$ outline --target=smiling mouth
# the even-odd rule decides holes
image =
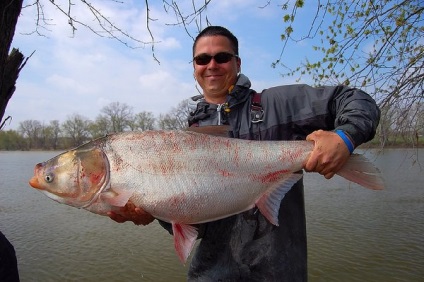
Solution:
[[[204,77],[208,78],[215,78],[222,77],[222,75],[208,75]]]

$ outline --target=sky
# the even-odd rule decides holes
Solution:
[[[177,19],[173,13],[165,11],[162,1],[149,1],[150,28],[155,38],[154,53],[160,64],[153,57],[151,45],[143,46],[134,42],[129,43],[134,48],[130,48],[113,39],[97,36],[87,28],[76,24],[77,30],[73,33],[67,19],[48,1],[42,0],[44,14],[48,24],[38,28],[39,34],[35,33],[37,16],[36,7],[30,6],[23,9],[19,18],[12,46],[18,49],[27,57],[34,53],[20,73],[14,93],[6,109],[5,117],[11,116],[12,120],[6,124],[5,130],[18,128],[20,122],[27,120],[37,120],[47,125],[52,120],[64,121],[75,113],[93,121],[99,115],[102,108],[113,102],[124,103],[132,107],[134,114],[145,111],[151,112],[156,116],[169,112],[183,100],[198,94],[193,76],[192,55],[192,39],[181,25],[174,25]],[[297,83],[294,77],[282,77],[283,68],[272,68],[271,64],[279,58],[283,45],[280,36],[284,28],[282,17],[286,12],[281,9],[279,1],[251,0],[214,0],[204,13],[211,25],[220,25],[226,27],[238,37],[243,73],[249,77],[252,83],[252,88],[258,91],[277,85]],[[145,2],[137,0],[115,1],[93,0],[92,4],[100,10],[108,19],[130,35],[147,42],[151,40],[146,25],[146,11]],[[302,42],[286,49],[284,62],[295,64],[314,52],[310,44]],[[91,25],[95,30],[99,30],[88,9],[76,0],[72,11],[78,20]],[[181,1],[180,9],[187,14],[192,11],[190,0]],[[196,22],[192,22],[188,28],[193,37],[197,34]],[[55,0],[60,5],[64,5],[69,1]],[[306,22],[310,19],[307,14],[301,15]],[[203,29],[207,25],[204,17],[201,23]],[[33,2],[24,0],[24,6]],[[194,1],[200,5],[203,1]]]

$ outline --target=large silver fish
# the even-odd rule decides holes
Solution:
[[[118,133],[106,136],[59,155],[45,162],[37,164],[30,185],[42,191],[49,197],[61,203],[88,210],[94,213],[104,215],[125,205],[129,200],[155,217],[172,224],[175,248],[181,261],[185,262],[192,249],[197,236],[196,228],[191,225],[219,219],[245,211],[257,206],[261,213],[273,224],[278,225],[278,210],[282,199],[287,192],[303,175],[294,172],[300,171],[313,149],[313,142],[303,141],[252,141],[220,137],[188,131],[146,131]],[[383,183],[376,169],[360,155],[353,155],[338,174],[352,181],[371,189],[383,189]]]

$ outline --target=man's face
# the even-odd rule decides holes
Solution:
[[[207,102],[217,104],[225,103],[230,86],[234,85],[237,79],[237,75],[240,69],[241,61],[238,57],[232,57],[228,62],[219,64],[213,58],[207,65],[200,65],[193,61],[194,71],[195,78],[202,89],[205,98]],[[194,57],[204,54],[213,56],[221,52],[227,52],[225,53],[235,54],[231,46],[229,39],[223,36],[205,36],[198,39],[197,43],[194,50]]]

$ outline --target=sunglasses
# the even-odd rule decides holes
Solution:
[[[216,63],[221,64],[229,62],[233,57],[239,58],[238,57],[238,55],[233,54],[225,52],[220,52],[212,56],[204,53],[194,57],[193,60],[197,65],[205,65],[209,64],[213,57]]]

